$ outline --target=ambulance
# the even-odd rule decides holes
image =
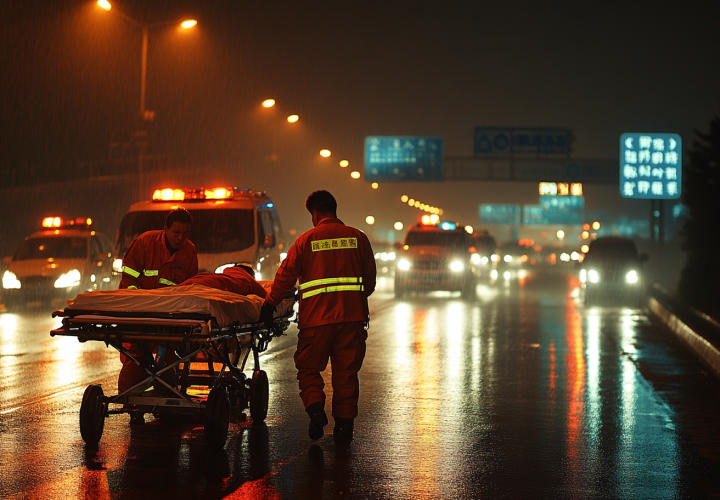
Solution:
[[[78,293],[112,287],[113,246],[106,236],[92,229],[92,222],[91,218],[63,219],[59,217],[45,217],[42,222],[42,230],[27,237],[15,253],[2,277],[2,297],[6,307],[10,311],[22,309],[29,302],[48,302],[52,299],[61,299],[74,298]]]
[[[409,228],[396,258],[394,283],[396,297],[403,298],[411,291],[428,291],[439,290],[460,291],[463,298],[475,298],[477,279],[477,254],[469,233],[457,223],[446,221],[440,222],[437,216],[424,215],[421,223]]]
[[[194,218],[188,239],[195,245],[198,256],[199,272],[212,272],[221,273],[224,268],[240,263],[251,263],[256,271],[256,279],[272,280],[287,251],[281,224],[275,205],[265,192],[259,192],[241,187],[219,187],[213,188],[196,187],[192,188],[167,188],[155,190],[151,200],[136,203],[131,206],[122,221],[118,232],[113,267],[115,274],[115,285],[119,284],[122,271],[122,257],[135,238],[146,231],[163,229],[167,213],[178,206],[188,210]]]

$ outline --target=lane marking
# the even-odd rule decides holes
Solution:
[[[5,415],[16,411],[33,404],[42,402],[67,394],[83,389],[88,385],[101,382],[110,376],[117,375],[118,370],[114,370],[111,372],[105,372],[103,378],[97,379],[89,383],[84,383],[71,388],[46,395],[37,397],[24,402],[16,406],[2,410],[0,410],[0,415]]]

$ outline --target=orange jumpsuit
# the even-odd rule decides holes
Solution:
[[[302,234],[289,250],[275,277],[274,283],[265,302],[276,307],[299,280],[299,324],[298,345],[295,357],[301,397],[306,408],[312,403],[325,403],[324,383],[321,373],[327,366],[328,358],[332,364],[332,382],[333,390],[332,413],[334,417],[356,418],[359,391],[358,374],[365,356],[366,327],[369,317],[367,297],[373,293],[376,283],[376,267],[372,248],[365,234],[357,229],[346,226],[337,218],[330,217],[320,220],[316,227]]]
[[[165,242],[165,230],[160,230],[144,232],[134,240],[123,257],[123,274],[119,289],[153,289],[168,286],[174,286],[198,273],[198,262],[195,246],[187,239],[180,248],[171,255]],[[121,354],[121,360],[123,364],[118,380],[118,391],[121,393],[148,377],[146,373],[130,359]],[[136,345],[124,345],[133,356],[138,357],[142,354],[142,350]],[[174,353],[169,352],[165,360],[169,362],[175,359]],[[158,345],[150,343],[149,348],[154,352]]]

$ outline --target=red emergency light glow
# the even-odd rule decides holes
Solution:
[[[73,226],[85,226],[89,227],[92,223],[92,218],[83,218],[69,219],[63,220],[59,217],[45,217],[42,222],[42,226],[46,228],[67,228]]]
[[[153,201],[183,201],[185,198],[185,191],[178,189],[164,188],[166,189],[159,189],[154,191],[153,196]]]
[[[234,198],[234,189],[231,187],[218,187],[214,188],[192,188],[180,189],[170,188],[158,189],[154,191],[152,199],[156,202],[177,201],[204,200],[226,200]]]
[[[205,189],[205,199],[229,199],[233,198],[234,192],[232,188],[224,187],[220,187],[216,188],[210,189]]]
[[[61,219],[58,217],[47,217],[43,219],[42,226],[45,227],[49,228],[54,227],[59,227],[61,224]]]

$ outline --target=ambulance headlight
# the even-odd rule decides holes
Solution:
[[[228,263],[230,264],[225,264],[217,267],[214,272],[217,274],[222,274],[225,269],[230,268],[235,266],[235,264],[233,263]]]
[[[411,262],[406,259],[400,259],[397,264],[398,269],[404,271],[408,271],[411,267]]]
[[[56,280],[54,284],[55,288],[65,288],[77,286],[80,284],[81,276],[80,272],[76,268],[67,273],[63,274]]]
[[[587,279],[592,283],[597,283],[600,281],[600,277],[597,271],[595,270],[589,270],[587,274]]]
[[[465,266],[464,265],[461,261],[455,261],[451,262],[450,267],[451,271],[455,272],[459,272],[463,271]]]
[[[2,285],[4,289],[21,289],[21,283],[13,272],[9,271],[5,271],[3,275],[2,281]]]
[[[114,272],[118,273],[122,273],[123,262],[122,259],[117,258],[113,262],[112,268]]]
[[[481,261],[481,258],[479,254],[476,253],[471,255],[471,260],[474,265],[479,265]]]
[[[625,278],[627,283],[631,284],[635,284],[639,281],[639,277],[637,272],[634,270],[632,270],[627,273]]]

